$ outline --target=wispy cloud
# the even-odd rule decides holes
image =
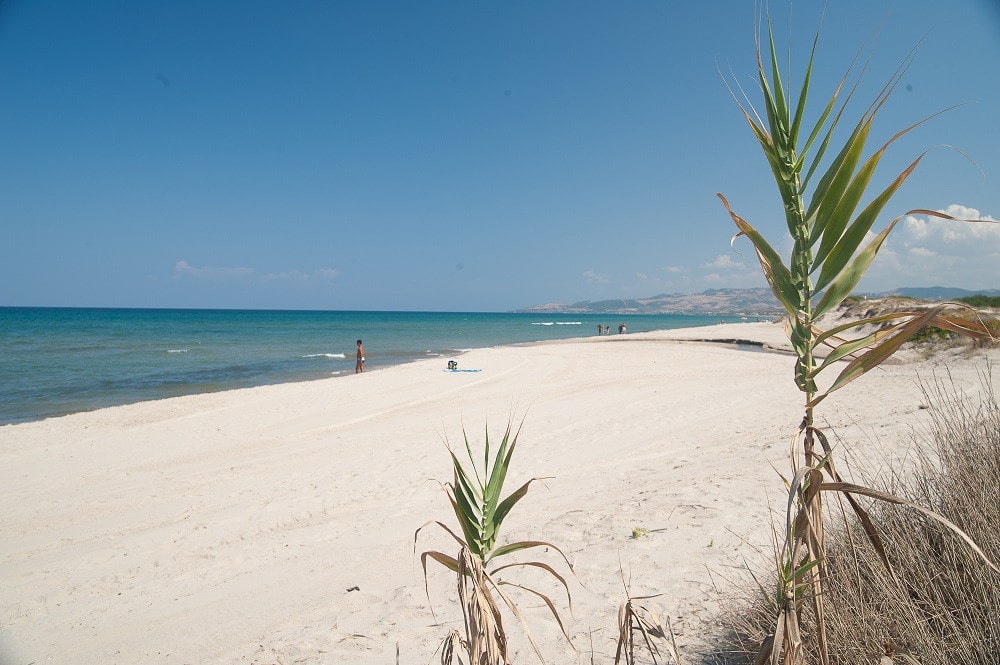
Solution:
[[[174,275],[181,275],[208,278],[216,278],[237,279],[251,277],[257,273],[253,268],[241,267],[199,267],[193,266],[184,260],[178,260],[174,267]]]
[[[609,281],[609,277],[606,275],[593,270],[588,270],[583,273],[583,276],[588,283],[606,283]]]
[[[248,267],[201,267],[192,265],[185,260],[180,260],[175,263],[173,271],[175,276],[182,276],[205,279],[246,279],[264,282],[272,282],[307,283],[314,278],[333,279],[337,278],[342,272],[334,268],[323,268],[312,272],[295,269],[260,274],[256,269]]]
[[[724,255],[719,255],[713,260],[708,263],[702,265],[701,267],[705,269],[722,270],[741,270],[746,268],[745,264],[734,260],[730,255],[722,254]]]
[[[268,273],[262,276],[262,281],[268,282],[275,281],[287,281],[308,282],[310,278],[309,274],[298,270],[291,270],[289,271],[285,271],[273,273]]]

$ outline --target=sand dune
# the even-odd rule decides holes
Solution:
[[[769,541],[771,510],[783,500],[781,483],[771,464],[781,468],[801,413],[799,396],[791,381],[792,357],[741,346],[688,341],[694,339],[744,339],[787,348],[780,325],[757,323],[473,350],[457,359],[466,372],[443,372],[447,358],[346,377],[150,402],[0,428],[0,663],[395,663],[429,663],[441,638],[461,621],[450,574],[432,570],[429,591],[441,625],[434,625],[413,543],[414,530],[431,518],[454,522],[439,482],[451,479],[445,441],[460,442],[463,425],[477,443],[487,423],[498,436],[511,414],[525,419],[509,482],[512,488],[534,476],[546,476],[512,512],[501,539],[543,538],[557,543],[574,563],[573,614],[567,626],[585,662],[605,662],[614,651],[616,610],[623,597],[620,562],[635,594],[662,593],[650,603],[671,616],[681,647],[697,654],[728,580]],[[909,358],[866,376],[825,401],[819,413],[847,454],[906,454],[911,429],[928,417],[918,380],[942,374],[944,361]],[[551,662],[577,662],[537,604],[526,601],[535,634]],[[945,357],[956,386],[971,393],[979,391],[978,372],[988,370],[984,352]],[[454,549],[443,532],[423,531],[419,548]],[[518,640],[519,662],[534,659],[522,639]],[[630,538],[635,527],[652,531],[646,538]]]

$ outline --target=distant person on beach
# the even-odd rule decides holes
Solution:
[[[619,324],[618,330],[619,334],[623,334],[626,333],[626,324],[623,322]]]
[[[356,374],[364,371],[365,352],[363,344],[361,338],[356,341],[357,347]]]
[[[603,335],[604,329],[603,324],[598,324],[598,336]]]

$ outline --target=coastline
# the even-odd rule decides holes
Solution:
[[[461,367],[480,372],[446,372],[444,359],[423,360],[351,376],[178,397],[0,427],[0,531],[0,586],[4,591],[0,663],[145,662],[253,663],[391,661],[399,646],[400,662],[428,662],[447,630],[460,624],[451,575],[431,570],[429,592],[440,625],[433,625],[413,540],[415,530],[431,519],[453,522],[440,482],[451,479],[445,440],[460,446],[463,424],[472,442],[480,444],[485,426],[500,434],[509,417],[525,420],[508,482],[514,488],[532,477],[545,477],[512,512],[500,540],[536,538],[557,543],[574,563],[573,616],[566,627],[581,653],[613,654],[618,604],[624,599],[619,561],[635,595],[664,594],[652,602],[671,618],[681,649],[697,651],[728,581],[770,541],[771,510],[783,501],[781,482],[770,465],[781,465],[801,414],[787,354],[751,352],[694,340],[741,339],[780,348],[788,343],[780,324],[744,323],[472,349],[458,357]],[[918,379],[929,380],[943,360],[894,363],[851,384],[824,402],[823,418],[852,456],[880,446],[904,456],[913,430],[927,415]],[[966,358],[948,357],[950,378],[969,395],[977,393],[987,353],[996,369],[996,349]],[[528,621],[547,658],[575,658],[540,611],[531,607]],[[429,531],[421,534],[416,550],[452,548],[445,536]],[[650,530],[649,538],[631,539],[634,527]],[[515,637],[516,658],[530,648]]]
[[[319,379],[354,373],[355,339],[370,340],[368,370],[419,360],[454,357],[463,350],[532,341],[588,336],[602,319],[590,316],[471,312],[374,312],[257,310],[147,310],[76,308],[0,308],[0,371],[5,377],[5,390],[0,393],[0,424],[27,422],[79,412],[170,397]],[[643,315],[626,317],[633,332],[715,323],[712,317],[687,315]]]

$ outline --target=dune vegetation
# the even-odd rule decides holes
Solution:
[[[470,662],[479,665],[506,665],[509,661],[507,632],[504,627],[502,607],[520,623],[539,660],[543,660],[542,653],[509,590],[516,588],[545,603],[568,641],[561,617],[552,599],[542,591],[497,577],[500,571],[527,567],[542,570],[552,579],[557,580],[565,591],[570,602],[569,589],[565,577],[544,561],[516,561],[500,564],[507,555],[534,548],[550,549],[559,554],[567,568],[572,569],[566,556],[556,545],[543,541],[521,541],[497,546],[501,525],[514,506],[526,495],[530,486],[536,479],[531,479],[501,499],[519,433],[509,424],[491,460],[489,432],[485,434],[481,468],[477,465],[468,436],[464,436],[464,445],[468,460],[468,467],[461,462],[455,451],[450,450],[453,468],[453,481],[445,485],[448,498],[461,530],[461,536],[441,521],[432,521],[418,529],[414,537],[414,546],[424,527],[434,524],[451,537],[459,547],[455,556],[436,550],[427,550],[420,555],[426,582],[427,562],[432,560],[455,573],[465,635],[453,630],[445,639],[441,647],[442,665]]]
[[[1000,574],[990,568],[968,544],[924,513],[874,501],[867,510],[869,524],[848,519],[841,503],[826,533],[825,633],[831,663],[918,663],[928,665],[995,663],[1000,647]],[[912,464],[885,470],[870,466],[866,483],[884,493],[897,495],[949,520],[977,543],[988,558],[1000,561],[1000,504],[995,500],[1000,463],[995,451],[1000,435],[1000,408],[986,373],[981,399],[970,399],[942,376],[925,385],[925,403],[931,415],[931,425],[915,434]],[[728,601],[726,614],[727,634],[717,649],[718,663],[752,663],[773,629],[773,605],[751,581],[744,598]],[[819,662],[821,655],[816,621],[809,616],[802,627],[802,651],[805,662]],[[878,532],[882,547],[878,549],[867,539],[866,528]]]
[[[883,565],[885,575],[896,578],[886,541],[859,496],[908,507],[950,528],[981,561],[979,565],[1000,571],[973,539],[948,519],[898,495],[845,481],[835,466],[833,450],[824,431],[816,425],[816,408],[827,396],[882,364],[912,338],[928,327],[992,341],[992,332],[976,315],[954,316],[951,311],[964,308],[960,303],[945,303],[851,319],[824,330],[819,321],[840,306],[859,283],[896,224],[907,215],[919,214],[959,222],[978,223],[926,209],[910,210],[894,218],[877,234],[872,229],[884,210],[927,153],[920,154],[880,192],[867,194],[881,160],[892,144],[924,121],[898,131],[867,158],[865,150],[874,122],[910,65],[913,55],[908,56],[855,123],[842,146],[833,148],[838,127],[845,117],[852,90],[850,69],[830,96],[810,129],[806,112],[819,36],[817,32],[796,98],[792,81],[783,77],[769,22],[766,43],[758,38],[757,63],[763,109],[760,113],[747,97],[734,96],[766,159],[776,184],[793,247],[787,264],[751,223],[734,212],[724,195],[718,194],[738,230],[734,239],[744,236],[752,243],[765,277],[788,316],[789,334],[796,356],[794,381],[804,398],[803,418],[797,430],[801,448],[790,455],[787,479],[788,499],[784,524],[776,536],[774,591],[767,593],[774,624],[760,641],[755,662],[796,665],[811,662],[829,665],[844,647],[832,639],[830,599],[838,582],[828,554],[824,494],[831,493],[850,506],[866,540]],[[820,382],[828,373],[834,373],[833,381]]]
[[[994,344],[998,322],[967,303],[918,303],[906,300],[880,307],[851,296],[896,224],[908,215],[920,214],[960,223],[982,223],[924,209],[908,210],[874,231],[890,201],[928,153],[921,154],[879,191],[869,192],[881,160],[896,141],[927,119],[903,129],[866,155],[873,125],[912,61],[911,52],[857,120],[847,128],[847,106],[856,87],[849,69],[809,125],[806,112],[819,36],[817,31],[802,80],[796,87],[784,77],[769,24],[757,30],[757,80],[762,98],[756,107],[739,87],[732,93],[771,170],[793,245],[787,263],[754,225],[736,213],[724,195],[718,195],[738,230],[733,240],[749,239],[769,286],[785,310],[788,332],[796,360],[792,380],[802,396],[802,422],[788,426],[797,433],[784,476],[788,505],[776,528],[770,573],[753,573],[749,602],[730,611],[728,639],[717,651],[719,661],[760,664],[903,663],[994,662],[999,648],[997,616],[1000,605],[1000,513],[997,509],[995,444],[1000,434],[1000,415],[994,398],[974,407],[937,384],[932,390],[935,429],[915,469],[895,469],[885,481],[849,482],[838,470],[829,436],[819,424],[818,407],[833,393],[878,367],[908,344],[957,336]],[[492,549],[498,523],[527,489],[527,484],[497,506],[512,443],[506,435],[493,467],[500,479],[476,484],[453,456],[455,479],[448,492],[465,539],[446,528],[462,549],[458,558],[438,552],[424,553],[457,573],[468,634],[450,640],[477,663],[508,663],[494,592],[517,617],[516,609],[486,568],[493,557],[532,545],[526,542]],[[617,658],[635,663],[637,646],[651,662],[680,661],[674,649],[659,650],[656,640],[668,643],[668,630],[639,614],[641,599],[629,598],[623,607]],[[494,646],[479,648],[473,616],[481,616]],[[558,622],[559,617],[547,596],[528,590],[544,599]],[[463,578],[469,578],[477,590],[470,595]]]

